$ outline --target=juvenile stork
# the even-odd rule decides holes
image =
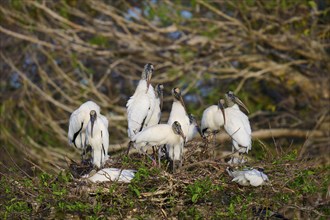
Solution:
[[[228,107],[224,109],[225,121],[224,127],[229,136],[232,138],[232,146],[233,144],[232,151],[237,152],[241,155],[241,154],[246,153],[252,148],[251,133],[251,128],[249,120],[247,116],[240,110],[238,104],[242,107],[248,112],[249,112],[247,108],[243,103],[232,91],[228,91],[225,96],[226,103]]]
[[[87,146],[91,146],[92,150],[92,160],[93,164],[97,166],[99,168],[103,167],[103,166],[105,162],[108,158],[109,136],[108,127],[108,121],[104,116],[100,115],[97,114],[95,110],[91,110],[93,111],[90,111],[90,120],[87,126],[86,133],[86,144]]]
[[[88,123],[90,119],[90,113],[93,109],[97,114],[100,114],[100,108],[95,102],[91,101],[88,101],[84,103],[70,115],[69,124],[68,134],[69,144],[74,146],[79,149],[84,150],[85,150],[86,132],[86,128]]]
[[[126,105],[127,109],[128,131],[128,137],[132,140],[133,136],[148,126],[150,119],[154,110],[155,104],[156,99],[154,90],[150,82],[154,69],[151,63],[146,64],[142,73],[141,78],[135,91],[128,101]]]

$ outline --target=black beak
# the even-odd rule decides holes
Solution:
[[[237,97],[235,95],[235,102],[240,106],[245,109],[245,111],[249,114],[250,113],[248,109],[244,103]]]
[[[219,100],[218,107],[221,111],[224,119],[224,126],[226,123],[226,119],[224,105],[224,100],[220,99],[222,100]]]
[[[93,139],[93,133],[94,121],[92,121],[91,124],[91,136]]]

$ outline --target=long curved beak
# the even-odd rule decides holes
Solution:
[[[163,94],[161,94],[160,98],[159,96],[160,102],[160,109],[162,112],[163,104]]]
[[[237,97],[235,95],[235,101],[239,106],[243,107],[248,114],[250,113],[248,109],[244,103]]]
[[[187,110],[183,100],[182,96],[180,96],[180,101],[186,112],[187,112]]]
[[[200,125],[196,125],[197,130],[201,137],[204,138],[205,138],[205,137],[202,132],[199,126]]]
[[[218,104],[218,107],[221,111],[223,116],[224,122],[224,126],[226,123],[226,119],[224,106],[223,102],[224,104],[224,100],[221,99]]]
[[[93,139],[93,130],[95,119],[94,117],[91,117],[90,121],[91,119],[91,136]]]
[[[147,93],[150,86],[151,79],[153,71],[154,70],[150,70],[147,75],[147,88],[146,93]]]

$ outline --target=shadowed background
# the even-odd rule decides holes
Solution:
[[[48,171],[56,171],[68,167],[65,157],[78,159],[80,154],[68,145],[67,136],[68,122],[71,112],[86,100],[93,100],[101,106],[101,112],[110,120],[110,154],[127,146],[126,102],[133,93],[145,63],[150,62],[156,67],[152,80],[153,85],[163,82],[165,99],[162,121],[166,123],[172,100],[170,92],[173,87],[182,87],[186,108],[200,120],[203,110],[210,105],[215,104],[229,90],[233,90],[250,109],[250,119],[255,139],[252,152],[256,157],[264,142],[270,152],[284,152],[289,148],[296,147],[299,157],[316,158],[318,162],[328,163],[330,118],[329,113],[329,32],[329,4],[325,1],[302,1],[298,0],[260,1],[256,0],[242,1],[140,1],[70,0],[48,1],[35,1],[5,0],[0,2],[0,41],[1,92],[0,147],[1,172],[8,172],[11,166],[18,166],[28,171],[35,166]]]

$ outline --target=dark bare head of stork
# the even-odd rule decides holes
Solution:
[[[186,110],[186,109],[183,99],[181,95],[181,90],[178,88],[173,88],[172,90],[172,94],[174,98],[174,100],[179,101],[181,103],[185,110]]]
[[[143,71],[141,77],[142,80],[146,80],[147,82],[147,91],[148,91],[150,84],[151,78],[154,70],[154,66],[150,63],[147,63],[145,66]]]
[[[173,132],[178,135],[180,135],[183,139],[184,140],[185,140],[185,136],[182,130],[180,123],[177,121],[175,121],[172,125]]]
[[[225,109],[224,111],[225,106],[224,108],[225,102],[225,100],[224,99],[220,99],[218,103],[218,107],[221,111],[223,116],[224,122],[224,126],[226,124]]]
[[[245,109],[246,112],[249,113],[249,110],[248,109],[242,101],[231,91],[230,91],[225,94],[226,100],[228,107],[232,107],[234,104],[238,104],[240,106],[244,109]]]
[[[160,110],[162,110],[163,104],[163,90],[164,88],[163,84],[157,84],[155,88],[155,93],[156,97],[160,99]]]
[[[198,132],[202,138],[206,137],[203,135],[199,126],[196,119],[193,114],[190,113],[188,114],[190,125],[194,125],[197,129]]]
[[[95,119],[96,121],[97,114],[95,110],[91,110],[93,111],[90,111],[90,115],[91,129],[91,137],[93,137],[93,130]]]

